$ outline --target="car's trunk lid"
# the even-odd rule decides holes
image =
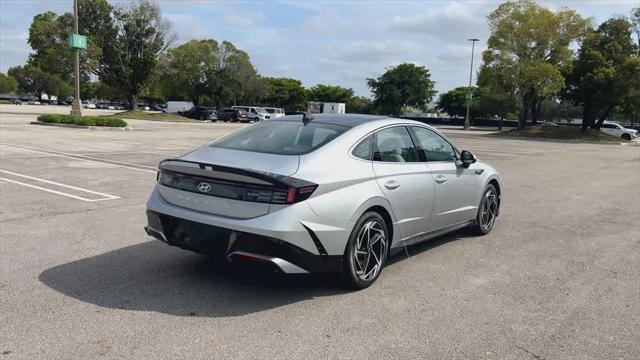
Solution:
[[[248,153],[242,151],[205,147],[177,159],[164,160],[160,165],[159,190],[163,198],[171,204],[199,211],[232,218],[252,218],[268,214],[271,203],[286,202],[287,186],[281,181],[297,171],[299,156],[276,155],[257,153]]]

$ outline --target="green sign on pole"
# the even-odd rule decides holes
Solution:
[[[83,49],[87,49],[87,41],[86,36],[77,34],[71,34],[69,38],[69,44],[71,48]]]

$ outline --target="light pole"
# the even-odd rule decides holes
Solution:
[[[472,42],[472,51],[470,71],[469,80],[468,94],[466,96],[466,115],[464,125],[464,130],[470,130],[470,109],[472,98],[472,88],[471,90],[472,82],[472,77],[474,54],[475,42],[480,40],[475,38],[467,40]]]
[[[75,89],[74,98],[72,104],[71,115],[82,116],[81,110],[80,89],[80,68],[79,53],[80,49],[72,44],[74,52],[75,60]],[[74,34],[78,34],[78,7],[77,0],[74,0]]]

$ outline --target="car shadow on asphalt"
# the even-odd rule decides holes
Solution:
[[[176,248],[169,247],[157,241],[153,240],[49,268],[39,275],[39,280],[49,287],[67,296],[102,307],[117,309],[143,311],[153,311],[180,316],[225,317],[239,316],[262,311],[317,297],[341,294],[347,292],[336,283],[335,276],[303,275],[281,275],[266,269],[259,270],[232,266],[219,259],[210,258]]]
[[[233,266],[219,259],[210,258],[168,246],[153,240],[49,268],[39,275],[39,280],[49,287],[67,296],[105,308],[140,311],[152,311],[179,316],[212,317],[233,317],[267,310],[318,297],[340,295],[350,292],[340,285],[337,275],[282,275],[268,270]],[[460,237],[463,232],[456,232],[425,243],[408,247],[409,255],[414,256]],[[388,266],[392,266],[406,258],[404,250],[389,259]]]

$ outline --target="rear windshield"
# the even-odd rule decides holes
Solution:
[[[284,155],[299,155],[311,152],[326,144],[349,129],[342,126],[318,123],[309,123],[305,126],[302,122],[282,121],[276,121],[272,120],[251,125],[211,144],[211,147]]]

